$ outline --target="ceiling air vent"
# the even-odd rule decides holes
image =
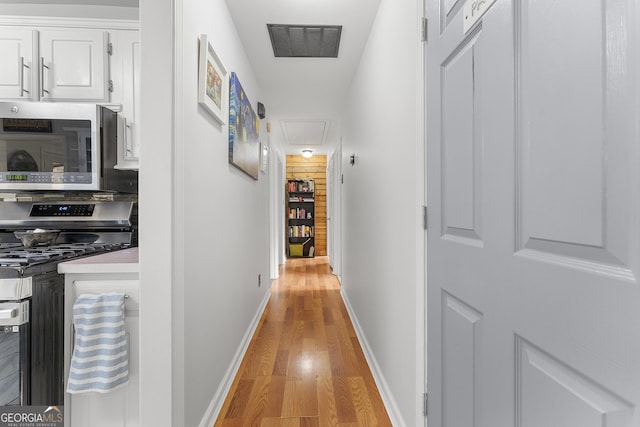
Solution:
[[[337,58],[339,48],[342,26],[332,25],[291,25],[267,24],[270,37],[275,57],[314,57]]]

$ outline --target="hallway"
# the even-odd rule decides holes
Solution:
[[[391,426],[390,422],[341,297],[339,283],[331,271],[327,257],[317,257],[312,259],[289,259],[281,270],[280,278],[272,283],[270,299],[215,425],[220,427],[243,426]]]

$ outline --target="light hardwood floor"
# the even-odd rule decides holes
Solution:
[[[389,419],[341,297],[337,279],[331,272],[327,257],[317,257],[312,259],[289,259],[281,271],[280,278],[272,284],[271,297],[215,425],[220,427],[331,426],[392,426]]]

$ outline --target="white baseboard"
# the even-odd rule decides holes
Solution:
[[[404,427],[406,426],[398,407],[381,370],[365,336],[346,294],[341,287],[341,294],[348,313],[364,353],[366,359],[368,363],[386,409],[393,426],[398,427]]]
[[[226,373],[206,411],[198,427],[209,427],[214,425],[217,419],[239,369],[244,356],[255,332],[259,324],[259,322],[268,302],[271,293],[267,292],[242,340]]]

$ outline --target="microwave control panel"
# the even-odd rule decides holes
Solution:
[[[45,184],[78,184],[91,183],[91,173],[51,172],[22,172],[18,173],[12,172],[6,172],[4,173],[0,173],[0,183],[7,183],[24,184],[28,183]]]

